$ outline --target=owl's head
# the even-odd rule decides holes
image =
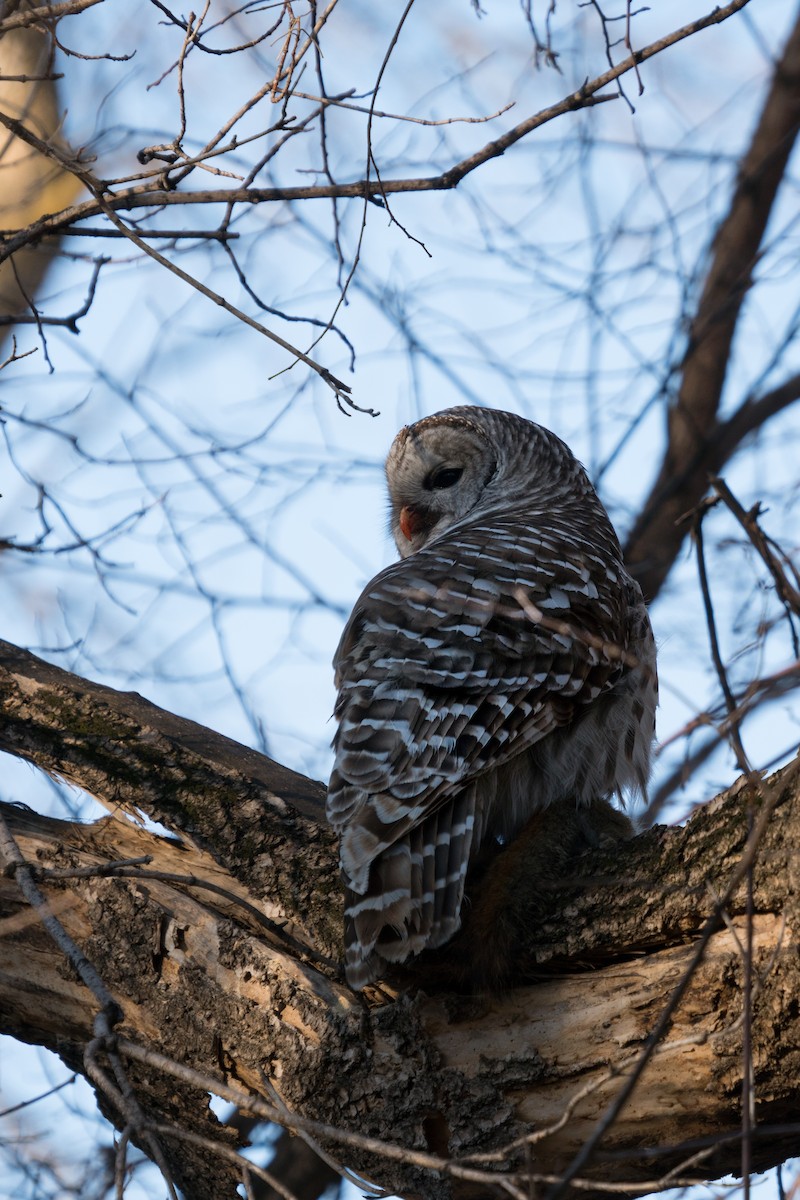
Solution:
[[[582,466],[562,440],[545,428],[512,413],[462,405],[427,417],[399,431],[387,456],[386,471],[391,511],[391,531],[402,558],[409,556],[462,520],[519,506],[526,508],[569,506],[574,502],[594,508],[604,521],[609,520]]]
[[[485,496],[486,490],[497,470],[497,452],[486,432],[468,414],[481,411],[466,408],[448,410],[423,419],[401,430],[395,438],[386,461],[386,472],[391,510],[391,530],[401,556],[406,557],[472,512]]]

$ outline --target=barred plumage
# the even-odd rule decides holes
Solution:
[[[372,579],[355,605],[336,653],[336,760],[328,792],[328,818],[340,834],[341,865],[346,881],[346,973],[356,989],[378,977],[386,965],[447,941],[458,930],[467,865],[486,838],[511,838],[532,814],[556,800],[573,799],[579,805],[629,789],[644,791],[648,776],[657,696],[654,641],[642,594],[623,566],[618,538],[585,472],[564,443],[546,429],[514,415],[466,406],[447,410],[401,430],[391,447],[386,466],[394,536],[402,559]]]

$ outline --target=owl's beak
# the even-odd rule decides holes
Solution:
[[[422,529],[425,524],[425,514],[411,506],[403,506],[400,511],[399,520],[399,525],[404,537],[409,541],[412,541],[415,535]]]

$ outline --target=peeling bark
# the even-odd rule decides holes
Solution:
[[[339,904],[332,839],[316,822],[319,788],[223,737],[167,714],[142,699],[84,681],[5,646],[0,671],[5,721],[1,746],[93,790],[115,809],[138,807],[183,833],[182,844],[158,837],[117,814],[89,826],[51,820],[8,805],[2,807],[28,863],[71,870],[149,854],[153,860],[138,877],[43,880],[41,884],[65,928],[91,960],[125,1012],[119,1035],[195,1069],[223,1089],[229,1084],[274,1104],[277,1095],[292,1114],[408,1148],[404,1164],[327,1136],[327,1151],[401,1195],[437,1198],[488,1196],[493,1189],[469,1173],[521,1168],[522,1154],[505,1149],[513,1139],[553,1126],[529,1151],[529,1168],[539,1177],[555,1176],[570,1163],[644,1045],[744,847],[752,794],[738,787],[700,811],[684,829],[658,828],[610,852],[595,852],[576,862],[572,879],[543,899],[536,891],[519,913],[521,975],[540,977],[490,1000],[429,989],[360,999],[340,983],[339,974],[263,927],[257,913],[285,917],[307,946],[327,953],[338,945]],[[679,1144],[728,1136],[678,1178],[706,1179],[737,1168],[741,1059],[743,889],[738,889],[670,1026],[629,1104],[605,1137],[586,1177],[637,1185],[643,1192],[690,1155]],[[753,1029],[758,1124],[764,1128],[792,1121],[800,1100],[800,967],[798,960],[800,795],[797,763],[770,784],[776,804],[755,869],[754,959],[757,976]],[[0,973],[1,1030],[54,1049],[76,1066],[92,1034],[96,1005],[23,902],[11,877],[0,883]],[[132,1070],[144,1104],[155,1119],[198,1126],[206,1100],[152,1066]],[[756,1134],[755,1164],[780,1162],[794,1147],[788,1133]],[[198,1151],[194,1166],[178,1146],[188,1196],[210,1194],[200,1172],[214,1154]],[[225,887],[230,896],[146,874],[156,870]],[[498,1161],[465,1163],[466,1155],[495,1153]]]

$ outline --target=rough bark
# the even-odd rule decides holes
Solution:
[[[338,955],[340,894],[334,837],[324,822],[324,787],[211,730],[160,709],[135,693],[123,693],[63,671],[8,643],[0,641],[0,701],[3,717],[0,727],[0,748],[88,791],[112,810],[143,813],[206,848],[261,898],[267,916],[292,923],[292,933],[310,940],[325,953]]]
[[[93,963],[125,1013],[117,1031],[144,1108],[156,1123],[209,1132],[203,1086],[240,1100],[243,1091],[255,1116],[267,1117],[282,1103],[291,1114],[361,1135],[354,1145],[312,1125],[311,1133],[339,1158],[401,1195],[437,1198],[491,1196],[484,1172],[530,1169],[536,1177],[554,1177],[568,1166],[636,1060],[743,851],[752,794],[740,786],[699,812],[685,829],[655,829],[616,850],[587,856],[545,906],[533,888],[519,971],[539,978],[492,1000],[419,990],[361,1000],[342,984],[336,968],[312,957],[337,951],[339,904],[333,840],[317,822],[319,787],[220,736],[163,712],[139,697],[96,686],[4,645],[0,661],[4,748],[94,791],[116,812],[93,825],[54,821],[6,804],[2,810],[27,861],[41,868],[95,866],[147,854],[153,859],[136,877],[44,878],[41,884],[64,926]],[[583,1176],[606,1183],[627,1182],[643,1192],[696,1151],[706,1152],[677,1178],[708,1178],[736,1168],[742,1064],[742,949],[746,921],[744,885],[736,891],[659,1048]],[[752,1028],[757,1106],[756,1165],[778,1162],[792,1151],[794,1135],[774,1129],[793,1120],[800,1098],[800,988],[798,886],[800,791],[794,766],[775,777],[768,790],[774,807],[755,867],[753,939],[756,986]],[[53,1048],[78,1066],[98,1007],[6,877],[0,888],[0,984],[2,1031]],[[207,1195],[213,1151],[163,1137],[169,1161],[189,1197]],[[181,844],[150,833],[120,814],[122,808],[146,811],[185,836]],[[136,1045],[200,1072],[197,1089],[167,1061],[133,1059]],[[405,1148],[405,1161],[389,1160],[364,1144],[365,1135]],[[507,1149],[511,1140],[550,1128],[524,1155]],[[154,876],[156,871],[216,884],[231,895]],[[264,924],[258,912],[290,922],[291,942]],[[465,1161],[467,1155],[495,1153],[498,1161]]]

